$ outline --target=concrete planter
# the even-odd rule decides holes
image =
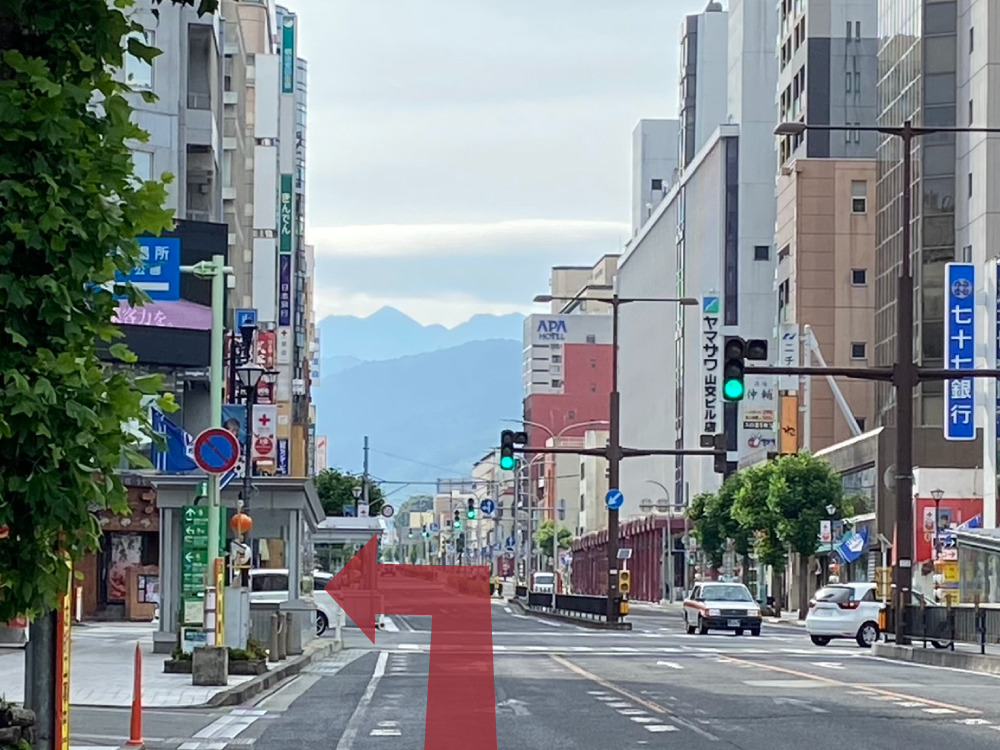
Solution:
[[[164,673],[173,674],[191,674],[192,670],[192,662],[190,659],[186,660],[178,660],[170,659],[164,661]]]
[[[266,661],[262,660],[255,660],[251,661],[230,661],[228,665],[228,674],[236,676],[256,676],[266,673],[268,670]]]

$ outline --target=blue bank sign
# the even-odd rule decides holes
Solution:
[[[945,296],[947,303],[945,322],[945,369],[961,371],[975,369],[975,267],[970,263],[947,263],[945,278]],[[973,377],[945,381],[944,438],[951,441],[965,441],[974,440],[976,436],[975,413],[975,394]]]
[[[142,290],[154,301],[175,301],[180,299],[180,281],[181,253],[180,238],[176,237],[138,237],[140,258],[139,264],[128,276],[116,271],[116,282],[120,284],[128,282]]]

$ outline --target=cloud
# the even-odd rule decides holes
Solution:
[[[515,304],[484,301],[471,295],[456,293],[443,294],[432,297],[380,297],[333,287],[319,287],[316,291],[315,309],[317,321],[329,315],[351,315],[365,317],[386,306],[392,307],[406,314],[423,325],[440,324],[450,328],[460,324],[477,314],[493,314],[500,315],[512,313],[528,314],[534,309],[530,301],[525,304]]]
[[[521,219],[486,223],[392,224],[354,225],[307,228],[307,240],[316,247],[316,257],[385,257],[493,255],[509,253],[513,248],[517,252],[537,252],[538,246],[597,242],[606,244],[607,252],[614,252],[628,235],[629,225],[610,221]]]

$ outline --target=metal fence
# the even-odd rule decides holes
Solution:
[[[608,607],[608,599],[604,596],[557,594],[555,598],[555,606],[553,609],[553,594],[533,592],[528,595],[528,603],[529,607],[544,609],[555,612],[575,615],[595,619],[603,618],[607,615]]]
[[[954,651],[956,643],[975,644],[979,646],[980,653],[985,654],[987,645],[1000,644],[1000,609],[972,604],[952,606],[908,606],[903,609],[904,631],[912,640],[923,642],[924,647],[932,646],[941,649],[948,648]],[[885,631],[895,632],[895,610],[889,609]]]

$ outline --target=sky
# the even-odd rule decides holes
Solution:
[[[552,265],[590,265],[605,253],[620,252],[630,233],[631,133],[639,118],[676,117],[680,23],[684,14],[703,11],[705,0],[286,0],[282,3],[299,15],[299,55],[308,61],[306,240],[316,248],[317,318],[332,314],[368,315],[383,306],[393,306],[422,323],[454,326],[477,313],[531,312],[533,296],[547,291]]]

